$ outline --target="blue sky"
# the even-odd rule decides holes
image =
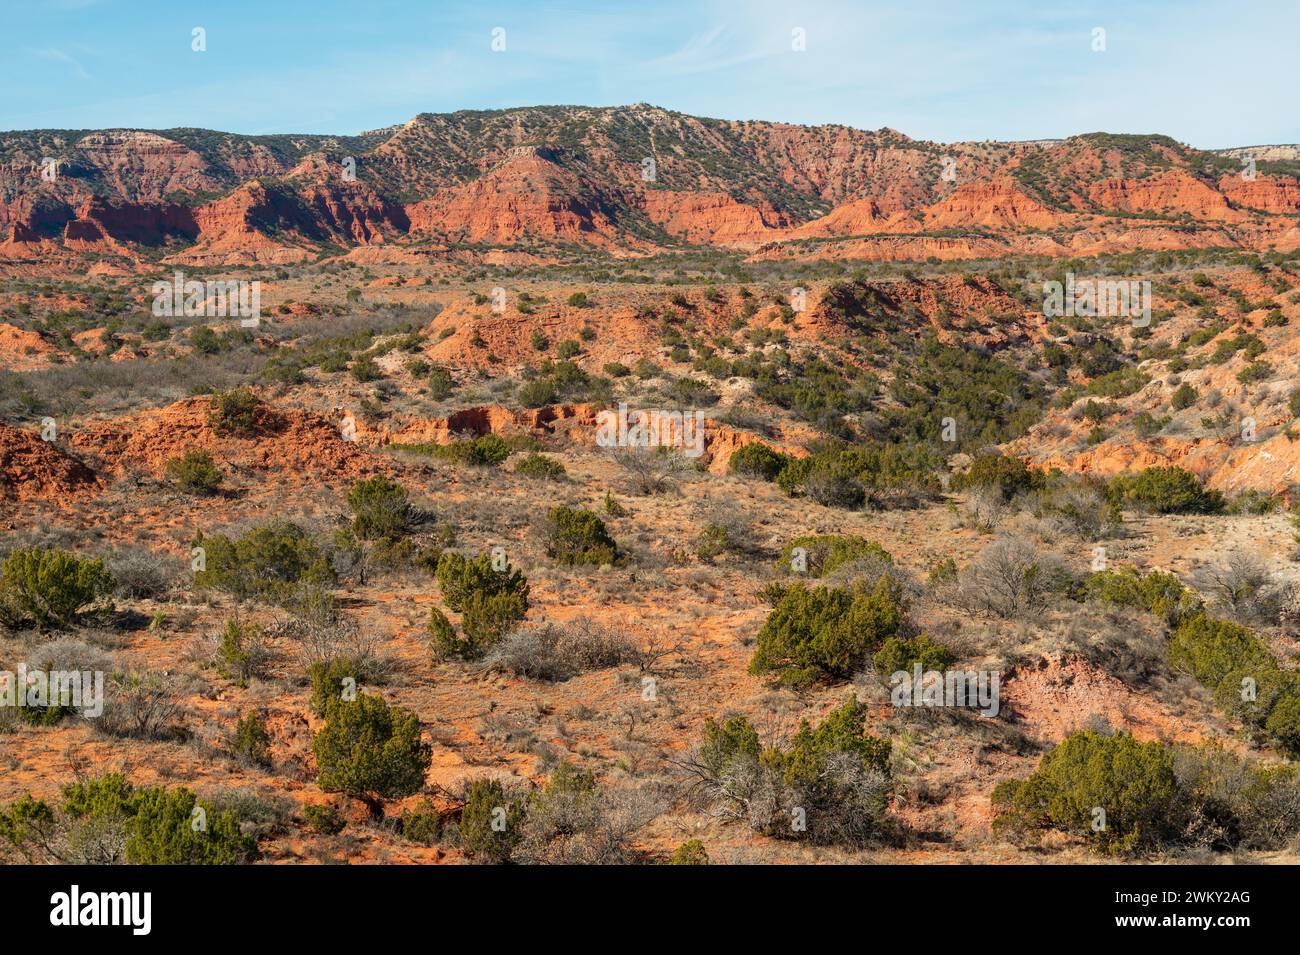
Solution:
[[[628,2],[407,2],[403,0],[208,0],[0,0],[0,129],[199,126],[248,133],[285,132],[351,133],[405,121],[417,113],[561,103],[607,105],[646,102],[702,116],[895,128],[913,137],[938,140],[1047,138],[1092,131],[1161,132],[1203,148],[1300,142],[1299,71],[1300,4],[1294,0],[1075,3],[1025,0],[913,0],[842,2],[659,0]],[[206,30],[206,52],[191,50],[193,28]],[[505,51],[491,50],[493,28],[505,30]],[[1105,51],[1094,52],[1093,30],[1105,29]],[[806,50],[791,49],[794,29],[804,30]]]

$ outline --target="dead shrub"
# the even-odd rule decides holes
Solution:
[[[1297,598],[1296,587],[1293,582],[1279,579],[1269,571],[1264,561],[1252,553],[1239,549],[1228,553],[1221,561],[1201,571],[1196,578],[1196,588],[1211,596],[1215,603],[1237,619],[1244,622],[1274,625],[1295,606]]]
[[[106,557],[105,563],[115,583],[114,595],[124,600],[161,599],[167,595],[178,578],[176,562],[172,559],[143,547],[128,547],[115,550]]]
[[[114,675],[108,682],[104,713],[95,720],[95,728],[109,736],[147,740],[178,739],[184,735],[184,729],[179,723],[183,710],[176,688],[171,680],[159,674],[136,671]]]
[[[687,466],[681,455],[666,448],[628,448],[615,452],[614,458],[624,471],[627,485],[632,492],[643,496],[669,493],[678,490],[678,478]]]
[[[1008,619],[1038,612],[1045,608],[1052,594],[1062,588],[1067,574],[1060,562],[1050,555],[1040,555],[1032,543],[1022,537],[1010,536],[996,540],[979,553],[960,573],[958,591],[959,601],[970,610],[991,613]]]
[[[526,678],[557,682],[569,679],[582,673],[629,664],[640,664],[642,653],[631,639],[582,617],[563,624],[547,622],[523,626],[509,633],[489,651],[482,664],[482,669],[487,672],[506,672]]]

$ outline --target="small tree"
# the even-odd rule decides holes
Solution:
[[[1061,584],[1062,569],[1054,559],[1039,555],[1031,543],[1018,537],[1006,537],[989,544],[962,572],[959,581],[961,598],[971,607],[1009,618],[1039,611],[1044,607],[1053,588]]]
[[[363,668],[359,660],[351,657],[335,657],[312,663],[309,669],[311,688],[309,707],[316,716],[321,717],[325,716],[332,702],[344,699],[346,690],[354,691],[361,683]]]
[[[507,800],[501,783],[496,780],[479,779],[472,782],[465,804],[460,812],[459,827],[461,846],[467,854],[476,860],[493,864],[502,864],[508,862],[522,835],[521,827],[525,811],[522,802]]]
[[[348,504],[354,514],[353,531],[361,540],[398,540],[407,533],[412,517],[412,508],[408,500],[408,493],[402,485],[381,475],[354,483],[347,497]]]
[[[1186,802],[1179,790],[1171,751],[1160,742],[1139,743],[1126,733],[1108,737],[1088,730],[1071,735],[1043,758],[1034,774],[1024,781],[1008,781],[995,788],[992,802],[1002,811],[994,823],[994,829],[1018,839],[1048,828],[1085,836],[1101,850],[1115,855],[1157,848],[1178,834]]]
[[[271,755],[270,751],[271,737],[264,720],[258,712],[251,712],[237,722],[234,747],[236,753],[257,765],[269,766],[271,762]]]
[[[114,584],[101,559],[87,560],[67,552],[40,548],[14,550],[0,567],[0,623],[15,627],[29,620],[41,628],[63,628],[71,625],[84,609],[111,594]]]
[[[177,489],[183,492],[199,495],[212,495],[218,491],[224,479],[224,475],[217,467],[210,454],[200,450],[189,450],[183,457],[169,459],[165,466],[165,475]]]
[[[847,679],[859,670],[888,637],[896,635],[903,621],[902,609],[891,594],[886,579],[881,577],[874,592],[852,592],[838,588],[817,588],[810,591],[799,583],[787,589],[759,632],[748,672],[755,674],[772,674],[781,682],[793,685],[805,685],[822,678]]]
[[[365,802],[373,816],[382,816],[384,799],[399,798],[414,794],[424,785],[425,773],[431,762],[432,747],[421,739],[418,718],[411,711],[391,706],[379,696],[360,693],[353,702],[337,700],[328,704],[325,726],[313,739],[313,750],[318,766],[318,784],[325,792],[341,792]]]
[[[762,442],[752,442],[742,446],[733,453],[728,461],[728,470],[734,474],[759,478],[766,481],[773,481],[790,460],[788,456],[776,451]]]
[[[494,595],[500,593],[516,594],[522,599],[524,610],[528,605],[529,585],[521,572],[507,563],[499,570],[494,568],[492,555],[486,554],[474,559],[469,559],[454,551],[447,551],[440,555],[434,573],[444,600],[453,611],[463,612],[474,594]]]
[[[600,565],[613,563],[618,554],[617,546],[601,519],[589,511],[564,507],[556,507],[549,512],[544,532],[546,553],[560,565]]]
[[[258,420],[262,413],[263,405],[251,388],[243,387],[214,395],[211,402],[209,417],[209,426],[218,434],[237,437],[252,437],[258,432]]]

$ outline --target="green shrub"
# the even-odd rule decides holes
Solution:
[[[216,667],[221,676],[236,682],[241,686],[246,686],[250,678],[260,675],[265,663],[265,654],[262,631],[255,623],[242,624],[234,619],[228,619],[218,643],[216,654]]]
[[[421,739],[419,720],[411,711],[389,705],[382,697],[359,693],[355,701],[332,700],[327,707],[325,724],[313,740],[312,747],[318,767],[318,784],[324,792],[341,792],[365,802],[375,815],[382,815],[382,800],[412,795],[422,788],[431,759],[432,747]]]
[[[1195,404],[1199,396],[1197,391],[1191,384],[1184,382],[1174,391],[1170,399],[1171,405],[1175,411],[1181,411]]]
[[[157,865],[225,865],[252,862],[258,855],[256,840],[242,832],[239,820],[231,810],[218,811],[199,802],[191,791],[183,788],[172,790],[153,787],[135,791],[131,801],[132,816],[126,847],[126,859],[132,864]],[[196,827],[199,819],[205,819],[205,825]],[[195,809],[203,809],[197,819]]]
[[[1171,421],[1169,416],[1156,417],[1147,411],[1141,411],[1134,416],[1132,420],[1135,431],[1139,438],[1146,439],[1154,436],[1166,427]]]
[[[427,384],[429,397],[436,401],[443,401],[450,397],[455,388],[455,382],[450,372],[445,368],[438,366],[433,366],[429,373]]]
[[[1300,755],[1300,683],[1294,673],[1289,673],[1291,680],[1290,690],[1274,702],[1264,724],[1264,730],[1285,749],[1293,759]]]
[[[526,615],[527,601],[518,593],[505,592],[492,594],[476,591],[469,599],[462,615],[461,626],[465,641],[468,647],[464,654],[476,656],[492,646]]]
[[[398,540],[406,534],[412,521],[413,511],[408,499],[408,493],[402,485],[382,475],[356,482],[348,493],[347,502],[353,513],[352,531],[362,540]]]
[[[265,766],[271,763],[270,745],[271,738],[263,718],[257,712],[251,712],[237,722],[234,747],[236,753],[256,764]]]
[[[1138,743],[1128,733],[1109,736],[1087,731],[1073,734],[1044,756],[1035,772],[1025,781],[1006,781],[994,789],[993,802],[1000,811],[993,829],[1017,838],[1049,828],[1086,837],[1099,850],[1116,855],[1157,849],[1177,836],[1183,807],[1170,750],[1159,742]],[[1104,828],[1094,822],[1102,818],[1096,810],[1104,810]]]
[[[566,475],[566,469],[560,461],[542,454],[532,453],[520,459],[515,466],[514,473],[521,476],[549,480],[562,480]]]
[[[923,633],[913,638],[894,636],[887,638],[871,660],[878,674],[886,677],[901,671],[912,672],[915,665],[920,664],[923,671],[945,671],[956,659],[955,655],[945,646],[934,641]]]
[[[1242,492],[1229,503],[1225,512],[1231,515],[1251,514],[1256,515],[1277,512],[1282,506],[1281,498],[1267,492],[1258,490],[1247,490]]]
[[[309,708],[317,717],[324,717],[331,703],[343,699],[346,689],[355,690],[362,682],[363,668],[360,661],[352,657],[335,657],[327,660],[312,663],[309,669],[311,689]]]
[[[426,629],[433,658],[438,661],[453,656],[465,656],[468,648],[464,641],[457,637],[453,626],[445,615],[437,607],[431,607]]]
[[[259,598],[278,603],[289,603],[298,595],[300,584],[326,586],[334,583],[334,573],[325,553],[300,526],[288,521],[274,521],[251,530],[234,540],[223,535],[199,536],[194,543],[204,551],[205,567],[195,573],[195,586],[200,589],[211,587],[223,590],[241,599]]]
[[[442,831],[443,820],[441,815],[430,799],[424,798],[413,808],[404,809],[400,818],[400,828],[403,838],[421,845],[430,846],[437,844]]]
[[[331,804],[309,804],[303,808],[303,815],[311,831],[320,834],[335,835],[343,831],[346,825],[345,820],[337,807]]]
[[[558,395],[557,385],[549,379],[543,378],[538,378],[520,384],[516,393],[517,400],[525,407],[532,408],[541,407],[553,403]]]
[[[250,437],[256,435],[259,429],[259,421],[264,405],[250,388],[243,387],[213,395],[208,418],[210,427],[218,434],[237,437]]]
[[[499,781],[480,779],[472,783],[459,817],[459,831],[461,847],[474,860],[492,864],[502,864],[508,862],[522,834],[521,830],[525,811],[522,802],[507,800]]]
[[[674,851],[667,864],[672,865],[710,865],[710,860],[702,841],[698,839],[692,839],[683,843]]]
[[[1245,670],[1260,671],[1275,668],[1273,657],[1267,646],[1248,627],[1198,614],[1182,620],[1170,637],[1170,658],[1171,664],[1190,673],[1200,682],[1214,690],[1232,671]]]
[[[856,535],[814,535],[795,538],[782,551],[776,564],[782,569],[790,571],[795,549],[803,549],[806,553],[806,572],[809,577],[819,578],[831,573],[839,567],[852,561],[869,560],[885,565],[893,565],[892,556],[877,543]]]
[[[997,453],[991,454],[982,453],[975,456],[969,469],[965,473],[954,475],[951,484],[953,490],[992,488],[996,489],[1004,501],[1009,501],[1019,494],[1028,492],[1042,486],[1041,473],[1032,471],[1022,459]]]
[[[100,559],[88,560],[67,552],[41,548],[22,548],[12,552],[0,566],[0,624],[15,627],[29,621],[42,629],[60,629],[72,625],[84,610],[112,594],[114,582]]]
[[[789,456],[783,454],[760,442],[751,442],[736,450],[729,459],[728,468],[730,473],[759,478],[766,481],[774,481],[790,460]]]
[[[1300,754],[1300,673],[1278,669],[1275,664],[1261,665],[1256,662],[1226,674],[1215,689],[1215,703],[1232,716],[1262,732],[1276,742],[1292,757]]]
[[[165,466],[165,475],[177,489],[183,492],[201,495],[210,495],[217,492],[224,479],[224,475],[216,466],[210,454],[200,450],[186,451],[184,457],[168,459]]]
[[[908,501],[936,496],[940,489],[937,472],[943,465],[943,458],[925,445],[876,445],[827,448],[805,458],[791,458],[776,479],[777,485],[789,495],[803,494],[824,505],[850,508],[860,506],[869,493],[873,499],[881,503]]]
[[[254,861],[258,855],[256,838],[242,830],[240,817],[234,810],[199,801],[189,789],[135,788],[118,773],[63,786],[61,803],[57,809],[44,802],[27,797],[6,808],[0,808],[0,843],[10,843],[27,861],[52,863],[169,865],[238,864]]]
[[[1274,369],[1269,362],[1262,360],[1256,360],[1245,365],[1236,375],[1236,380],[1244,385],[1266,380],[1273,375]]]
[[[742,550],[742,542],[736,539],[731,528],[725,524],[713,522],[709,522],[701,530],[696,539],[695,548],[696,556],[705,561],[711,561],[727,553]]]
[[[1154,570],[1144,575],[1130,565],[1122,565],[1111,569],[1092,573],[1083,582],[1084,596],[1114,605],[1138,608],[1162,617],[1172,624],[1177,623],[1184,615],[1195,611],[1201,604],[1194,594],[1174,575]]]
[[[373,356],[369,354],[362,354],[354,360],[349,370],[352,377],[358,382],[365,383],[377,380],[383,377],[383,373]]]
[[[486,554],[471,560],[456,552],[448,551],[442,554],[438,561],[435,574],[444,601],[453,611],[464,612],[474,594],[490,596],[502,593],[519,595],[526,610],[528,604],[529,586],[522,573],[508,563],[499,571],[493,568],[491,554]]]
[[[435,446],[433,451],[438,457],[457,464],[475,466],[493,466],[499,464],[507,458],[511,449],[504,439],[494,434],[486,434],[476,438],[452,441],[448,444]]]
[[[1116,499],[1130,501],[1148,510],[1163,514],[1176,513],[1216,513],[1222,510],[1225,501],[1219,492],[1206,489],[1194,474],[1178,466],[1157,466],[1145,469],[1136,475],[1121,475],[1110,482],[1106,493]]]
[[[859,670],[886,639],[897,634],[903,621],[902,609],[890,593],[883,577],[873,593],[832,588],[807,589],[801,584],[788,587],[758,634],[749,672],[755,674],[773,674],[778,681],[794,685],[805,685],[822,678],[849,679]]]
[[[618,556],[617,546],[601,519],[587,510],[564,507],[556,507],[549,511],[544,532],[546,554],[559,564],[568,566],[612,564]]]

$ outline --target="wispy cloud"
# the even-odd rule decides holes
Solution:
[[[668,54],[650,59],[644,63],[645,70],[668,76],[683,76],[724,71],[762,59],[772,53],[764,50],[749,37],[739,37],[725,25],[717,25],[706,31],[690,36],[681,47]]]
[[[80,61],[64,50],[52,47],[29,50],[34,55],[68,65],[71,69],[71,73],[79,79],[88,80],[92,79],[91,75],[84,67]]]

